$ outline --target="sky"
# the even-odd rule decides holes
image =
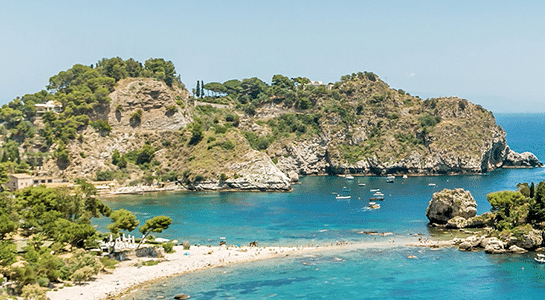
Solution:
[[[326,83],[338,81],[343,75],[365,71],[373,72],[392,87],[422,97],[457,96],[478,104],[494,112],[545,112],[543,87],[545,71],[545,1],[410,1],[382,0],[338,1],[237,1],[233,0],[211,1],[115,1],[29,1],[2,0],[0,4],[0,105],[18,97],[45,89],[50,77],[77,64],[91,65],[103,58],[120,57],[124,59],[132,58],[142,62],[150,58],[162,58],[173,62],[179,75],[190,91],[198,81],[212,82],[257,77],[269,83],[276,73],[292,77],[301,76]]]

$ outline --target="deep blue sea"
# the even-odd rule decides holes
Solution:
[[[125,208],[134,212],[142,222],[156,215],[167,215],[173,219],[172,227],[157,236],[198,244],[217,244],[219,237],[226,237],[228,244],[246,245],[256,239],[260,245],[294,245],[325,244],[337,241],[363,242],[376,237],[364,235],[360,231],[392,232],[398,238],[422,234],[426,237],[433,234],[427,226],[426,208],[433,193],[444,188],[463,188],[470,191],[477,201],[479,214],[489,210],[486,194],[497,190],[514,190],[517,183],[545,181],[545,168],[534,169],[500,170],[478,176],[453,176],[397,178],[393,184],[380,177],[357,177],[353,180],[337,177],[303,177],[290,193],[199,192],[119,197],[105,201],[112,209]],[[173,295],[184,292],[194,299],[318,299],[323,298],[348,299],[543,299],[545,292],[545,265],[534,264],[533,254],[513,255],[488,255],[482,252],[469,253],[451,249],[436,250],[404,247],[389,247],[340,251],[329,250],[309,256],[275,259],[206,270],[183,275],[145,288],[134,295],[135,299],[172,299]],[[541,160],[545,162],[545,137],[541,131],[545,126],[545,114],[496,114],[496,121],[506,130],[509,147],[518,152],[531,151]],[[387,196],[378,210],[366,209],[372,189],[379,189]],[[350,190],[351,200],[336,200],[334,193],[339,193],[345,188]],[[100,221],[96,224],[105,232],[105,223]],[[419,259],[407,259],[407,255],[416,255]]]

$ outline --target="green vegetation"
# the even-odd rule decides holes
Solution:
[[[124,231],[132,231],[137,227],[138,221],[132,213],[122,209],[113,212],[96,197],[96,189],[91,185],[80,179],[80,186],[74,191],[62,189],[51,189],[43,186],[26,188],[11,194],[5,192],[0,195],[0,272],[6,279],[16,283],[15,292],[23,297],[31,297],[38,299],[47,289],[51,283],[71,281],[77,284],[89,280],[105,268],[115,268],[116,261],[105,257],[98,258],[94,253],[83,249],[96,248],[103,235],[91,225],[91,219],[109,215],[113,223],[107,227],[114,235]],[[147,221],[141,230],[147,234],[167,229],[171,222],[169,217],[159,216]],[[17,254],[16,245],[13,239],[15,235],[25,237],[28,241],[22,252]],[[170,245],[164,244],[165,250],[172,251]],[[24,263],[14,264],[17,260]]]
[[[503,191],[491,193],[487,195],[487,199],[490,203],[495,217],[494,222],[495,229],[499,231],[516,233],[517,232],[526,232],[534,228],[542,230],[545,229],[545,181],[541,181],[534,190],[534,184],[529,185],[526,183],[517,184],[518,191]]]

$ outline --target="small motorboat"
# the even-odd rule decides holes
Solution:
[[[371,198],[368,200],[373,201],[383,201],[384,199],[384,194],[380,192],[375,192]]]
[[[396,176],[391,175],[389,176],[387,176],[386,181],[388,183],[394,183],[395,177]]]
[[[347,175],[344,177],[348,180],[352,180],[355,178],[351,175]]]
[[[371,189],[370,192],[380,192],[380,189]]]
[[[539,263],[545,263],[545,254],[537,254],[537,257],[534,258],[535,261]]]
[[[428,186],[436,186],[436,184],[434,183],[429,183]]]
[[[378,209],[380,208],[380,204],[378,204],[374,202],[369,202],[368,208],[373,209]]]
[[[343,195],[339,194],[334,198],[339,199],[349,199],[352,197],[349,195]]]

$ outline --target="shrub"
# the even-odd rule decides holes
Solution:
[[[441,118],[438,116],[434,116],[427,114],[419,118],[420,123],[421,121],[421,125],[423,128],[428,127],[432,127],[434,126],[441,121]]]
[[[174,248],[173,250],[174,244],[171,242],[164,242],[166,243],[162,243],[162,246],[165,252],[168,253],[174,253]]]
[[[131,114],[130,121],[132,123],[139,123],[141,122],[141,118],[143,114],[143,113],[142,109],[138,109],[133,113]]]
[[[70,278],[71,280],[77,283],[82,283],[80,282],[86,281],[92,278],[92,276],[96,274],[91,266],[84,266],[73,273]]]
[[[37,282],[37,284],[41,287],[46,287],[48,286],[50,281],[49,280],[47,277],[41,277],[39,278],[38,278],[36,282]]]
[[[91,126],[97,130],[102,133],[105,132],[110,132],[112,129],[108,122],[103,120],[99,120],[93,121],[90,123]]]
[[[189,241],[184,241],[183,244],[183,250],[188,250],[190,249],[190,245]]]
[[[49,299],[46,295],[47,289],[41,287],[37,284],[28,284],[30,285],[26,285],[22,288],[22,292],[21,297],[26,300],[26,299],[41,300],[45,300]]]
[[[107,170],[103,171],[102,170],[98,170],[96,173],[96,180],[99,181],[110,181],[114,179],[115,175],[116,174],[112,171]]]

